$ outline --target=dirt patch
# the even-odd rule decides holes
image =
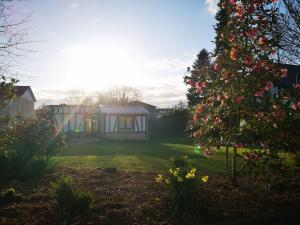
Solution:
[[[65,224],[65,218],[62,217],[51,194],[51,183],[61,175],[68,175],[73,177],[82,189],[91,191],[95,196],[95,207],[87,218],[74,218],[70,224],[96,224],[109,225],[114,224],[118,225],[141,224],[176,224],[176,219],[169,220],[171,213],[169,210],[170,204],[165,186],[154,182],[155,173],[146,172],[130,172],[122,171],[112,172],[101,169],[77,169],[65,168],[60,168],[55,172],[39,180],[13,181],[1,183],[0,189],[4,190],[11,187],[15,188],[17,193],[21,193],[23,197],[21,201],[11,203],[0,206],[0,224],[3,225],[57,225]],[[291,190],[287,192],[270,192],[265,189],[264,185],[250,178],[244,178],[240,180],[240,189],[233,189],[227,178],[222,176],[211,176],[209,182],[203,185],[203,189],[199,190],[201,195],[201,203],[207,210],[206,215],[210,217],[210,222],[218,221],[227,218],[248,217],[275,213],[290,208],[298,207],[300,202],[300,194],[299,190]]]

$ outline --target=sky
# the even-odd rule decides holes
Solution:
[[[176,104],[180,101],[186,101],[185,93],[187,88],[182,81],[187,67],[191,66],[197,54],[203,48],[213,50],[213,40],[215,35],[213,27],[215,23],[214,15],[217,9],[216,4],[217,0],[78,0],[23,0],[10,3],[22,14],[32,14],[27,24],[29,36],[32,41],[30,47],[33,51],[20,58],[14,67],[19,75],[20,85],[30,85],[37,99],[37,107],[43,104],[57,104],[65,102],[70,90],[77,89],[84,90],[89,93],[123,85],[135,87],[142,92],[141,100],[159,107],[168,107]]]

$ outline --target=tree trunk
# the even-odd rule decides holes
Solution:
[[[229,153],[230,139],[227,141],[225,155],[225,167],[227,175],[230,176],[229,165]]]
[[[232,182],[233,186],[237,187],[238,186],[237,179],[237,148],[235,145],[233,149],[232,164],[232,176],[231,174]]]

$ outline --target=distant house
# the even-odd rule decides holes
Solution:
[[[106,106],[70,105],[61,104],[63,105],[51,105],[49,106],[54,114],[55,122],[56,127],[61,131],[67,133],[76,133],[82,135],[89,135],[96,136],[108,139],[131,140],[144,140],[149,138],[148,126],[149,112],[147,109],[141,106],[116,106],[112,105]]]
[[[150,114],[151,113],[155,113],[156,111],[156,109],[157,107],[153,105],[143,102],[136,100],[134,101],[132,101],[128,103],[128,105],[137,106],[141,106],[148,110]]]
[[[9,101],[8,104],[7,108],[0,112],[9,116],[18,116],[26,118],[34,115],[34,105],[36,101],[36,99],[30,86],[15,86],[15,98]]]
[[[140,140],[144,140],[149,138],[148,127],[148,115],[150,114],[148,110],[142,106],[100,106],[100,124],[102,124],[100,131],[100,136],[105,138],[112,139],[119,139],[124,140],[129,139]]]

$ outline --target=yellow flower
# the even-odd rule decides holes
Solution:
[[[177,180],[179,182],[183,182],[183,178],[182,177],[178,177]]]
[[[174,172],[174,170],[170,168],[169,171],[172,175]]]
[[[162,182],[164,178],[163,177],[160,173],[155,179],[156,182],[158,183]]]
[[[169,179],[165,179],[165,183],[167,184],[171,184],[170,183]]]
[[[187,159],[188,159],[188,156],[186,155],[182,158]]]
[[[177,170],[173,171],[173,175],[176,177],[179,175],[180,169],[181,168],[177,168],[175,169]]]
[[[203,175],[202,180],[204,183],[208,182],[209,176],[204,176]]]
[[[195,178],[195,174],[193,173],[188,173],[185,177],[188,179],[194,179]]]
[[[192,168],[190,172],[190,173],[194,173],[192,174],[196,173],[196,168]]]

